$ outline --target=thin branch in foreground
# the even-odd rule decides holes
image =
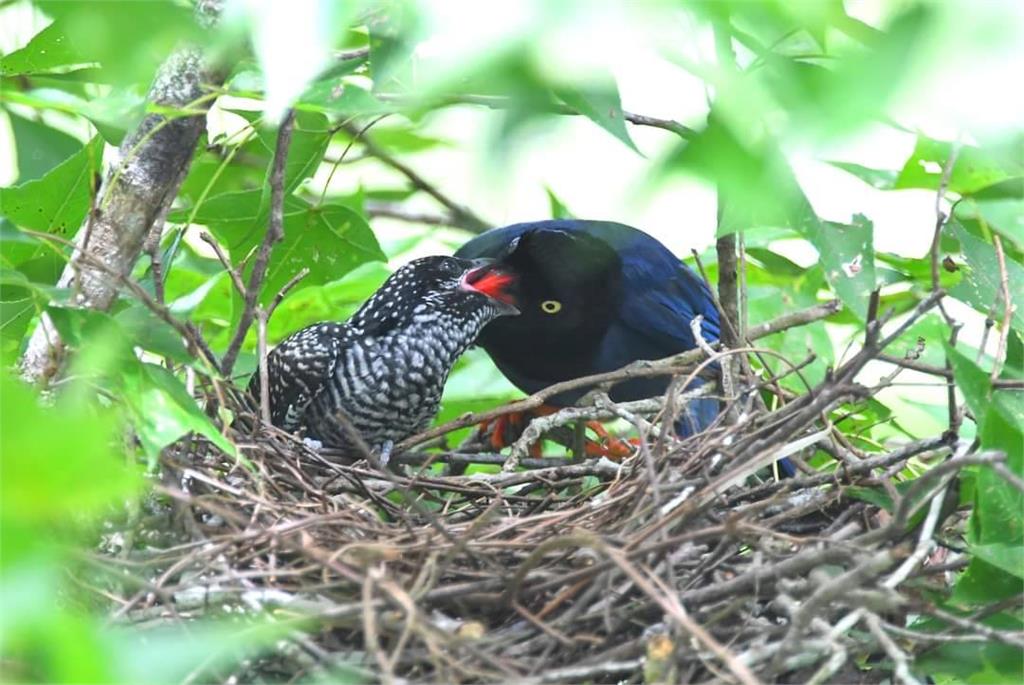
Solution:
[[[402,174],[411,182],[414,187],[428,194],[448,210],[459,225],[478,233],[488,229],[492,225],[475,214],[471,209],[455,202],[406,164],[395,157],[374,142],[370,136],[362,134],[359,128],[350,123],[341,126],[351,137],[359,139],[366,153]]]
[[[1017,307],[1012,301],[1009,285],[1009,279],[1005,254],[1000,236],[994,233],[992,237],[997,257],[1000,275],[1000,289],[1003,306],[1003,315],[999,330],[999,336],[990,377],[991,382],[995,382],[999,377],[1006,354],[1008,339],[1012,318]]]
[[[222,359],[221,371],[224,376],[230,376],[246,336],[254,320],[258,299],[269,264],[273,246],[284,238],[283,219],[284,191],[284,172],[294,126],[295,114],[294,109],[289,109],[281,122],[276,143],[270,179],[271,191],[271,204],[268,228],[256,256],[245,291],[245,300],[243,312],[237,329]]]
[[[674,120],[660,118],[627,111],[622,111],[623,119],[633,125],[657,128],[671,132],[686,140],[692,139],[699,135],[697,131]],[[490,109],[503,110],[512,109],[516,104],[512,98],[500,96],[476,95],[468,94],[441,97],[437,102],[437,106],[468,105],[473,105],[486,107]],[[582,113],[566,104],[552,101],[544,106],[549,113],[571,116],[582,116]],[[385,101],[404,103],[408,102],[408,98],[398,95],[383,94],[377,97]]]

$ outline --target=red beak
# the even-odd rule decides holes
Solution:
[[[510,272],[499,269],[491,265],[485,265],[466,272],[462,279],[461,284],[463,288],[481,293],[497,301],[514,307],[516,298],[510,290],[518,280],[517,276]]]

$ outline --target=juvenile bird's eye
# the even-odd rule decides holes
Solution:
[[[546,300],[541,303],[541,308],[545,313],[550,314],[554,314],[559,312],[562,308],[562,303],[556,300]]]

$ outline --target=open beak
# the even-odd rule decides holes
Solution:
[[[474,260],[474,264],[478,264],[463,274],[459,286],[462,289],[481,293],[497,303],[502,312],[507,315],[514,315],[519,314],[513,290],[518,280],[518,276],[507,269],[496,266],[492,260],[486,259]]]

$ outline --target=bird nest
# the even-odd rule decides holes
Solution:
[[[520,682],[881,681],[932,644],[929,632],[914,630],[908,615],[941,617],[928,592],[947,589],[950,573],[965,562],[935,543],[963,520],[943,506],[949,480],[960,467],[989,457],[959,449],[942,435],[866,453],[852,447],[828,420],[829,411],[872,394],[853,377],[906,327],[887,337],[869,334],[861,352],[803,395],[784,391],[776,379],[736,374],[728,410],[708,431],[682,441],[660,427],[671,424],[677,396],[647,405],[617,405],[594,393],[587,406],[546,418],[547,426],[611,414],[634,425],[640,439],[635,454],[622,460],[495,454],[466,446],[457,451],[399,446],[386,470],[370,455],[353,459],[312,449],[297,438],[269,428],[232,433],[241,456],[230,456],[198,437],[166,449],[155,494],[132,521],[124,553],[105,556],[101,562],[140,581],[115,591],[117,619],[140,627],[215,617],[274,635],[269,646],[228,669],[206,673],[203,679],[255,681],[347,677],[370,682]],[[778,480],[771,465],[779,458],[807,456],[823,450],[835,459],[826,467]],[[891,482],[912,461],[920,476],[898,492]],[[941,638],[980,627],[960,618]],[[863,494],[873,488],[888,495],[885,509]],[[775,391],[779,407],[769,411],[760,398]],[[464,470],[467,462],[504,465]],[[446,428],[461,427],[480,417],[466,417]]]

